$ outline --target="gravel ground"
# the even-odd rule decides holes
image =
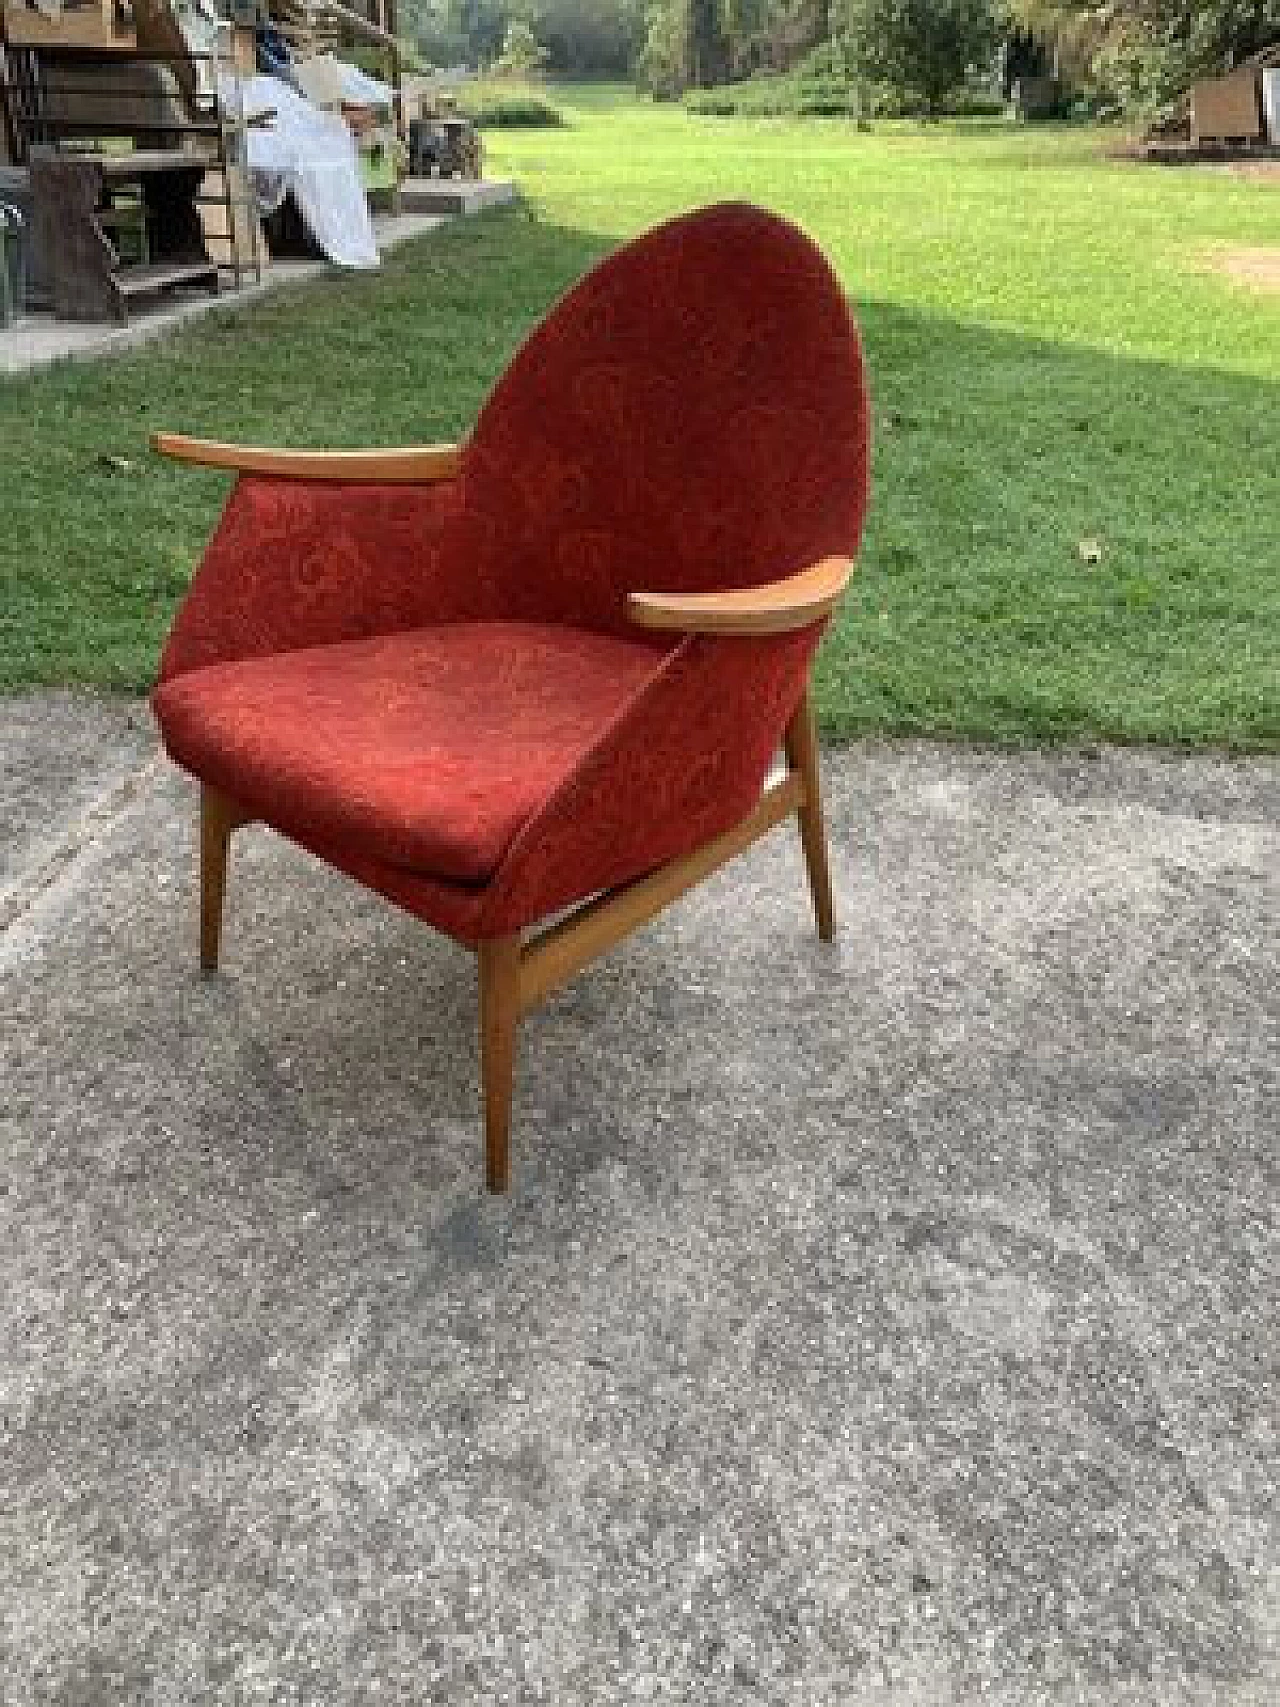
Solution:
[[[203,983],[194,971],[193,790],[158,758],[144,708],[62,696],[0,704],[0,1702],[25,1703],[426,1703],[1067,1704],[1260,1706],[1280,1699],[1280,1535],[1277,1528],[1277,956],[1280,766],[1127,752],[1015,755],[915,744],[857,746],[825,755],[842,934],[833,951],[814,940],[795,836],[777,833],[581,978],[523,1027],[512,1196],[483,1194],[471,957],[261,831],[236,840],[223,975]]]

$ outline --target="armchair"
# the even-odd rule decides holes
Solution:
[[[518,1018],[631,930],[786,818],[797,816],[820,937],[835,931],[808,674],[821,633],[849,578],[867,498],[868,410],[859,342],[840,288],[817,249],[791,225],[748,205],[725,204],[678,218],[616,251],[565,296],[510,363],[464,444],[365,452],[270,451],[158,434],[155,448],[172,457],[232,469],[239,476],[165,647],[153,703],[168,753],[201,783],[201,967],[217,967],[230,835],[257,819],[478,953],[487,1186],[506,1190]],[[763,787],[779,744],[787,757],[782,779]]]

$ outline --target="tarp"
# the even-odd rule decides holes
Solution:
[[[321,110],[279,78],[258,75],[240,78],[224,77],[220,90],[224,111],[243,112],[247,120],[269,109],[275,116],[270,126],[250,124],[246,131],[247,165],[260,210],[267,214],[278,207],[286,194],[292,193],[302,219],[325,255],[339,266],[376,269],[379,258],[352,135],[342,117]]]

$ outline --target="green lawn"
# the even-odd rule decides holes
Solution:
[[[559,91],[570,124],[562,131],[489,133],[490,167],[522,179],[534,212],[473,220],[392,256],[378,278],[338,278],[215,317],[177,339],[128,357],[0,383],[0,685],[71,680],[134,689],[147,685],[164,627],[218,507],[223,480],[149,460],[144,439],[154,426],[297,443],[369,443],[460,434],[521,335],[555,295],[610,245],[664,215],[706,200],[745,196],[796,217],[832,255],[862,321],[877,406],[875,492],[860,576],[820,664],[820,707],[829,732],[928,732],[1016,741],[1093,738],[1280,747],[1280,298],[1231,285],[1207,267],[1221,245],[1280,243],[1280,187],[1215,171],[1143,167],[1104,159],[1097,133],[980,125],[884,127],[866,135],[843,123],[702,119],[606,90]],[[1080,540],[1101,541],[1101,563],[1082,562]]]

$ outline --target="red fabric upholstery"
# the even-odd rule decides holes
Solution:
[[[841,290],[819,250],[796,229],[755,207],[730,204],[671,221],[615,252],[568,293],[515,357],[480,414],[469,445],[465,482],[466,511],[499,519],[507,563],[503,600],[509,614],[628,630],[624,597],[636,589],[695,591],[754,585],[790,574],[825,556],[856,552],[867,494],[868,426],[860,346]]]
[[[570,627],[489,622],[442,625],[206,667],[168,681],[155,696],[170,752],[183,766],[294,834],[321,835],[356,848],[378,862],[461,882],[482,882],[493,873],[510,843],[626,703],[661,666],[661,654],[652,646]]]
[[[518,836],[492,879],[480,888],[452,884],[381,863],[356,846],[319,835],[294,835],[309,850],[439,929],[469,944],[519,929],[596,890],[612,887],[692,850],[738,821],[754,804],[777,742],[763,721],[754,746],[739,740],[743,702],[723,695],[713,652],[723,644],[756,649],[752,689],[782,725],[793,706],[790,677],[812,654],[818,635],[812,628],[787,637],[782,649],[767,641],[685,641]],[[705,742],[691,743],[689,719],[708,734]],[[650,817],[642,839],[635,832],[642,805]],[[588,888],[583,888],[582,872],[593,873]]]
[[[748,811],[806,678],[819,630],[774,637],[682,641],[662,657],[626,622],[625,597],[632,590],[705,590],[750,585],[789,574],[826,555],[856,553],[867,495],[868,413],[859,343],[840,289],[819,252],[800,232],[758,209],[732,204],[684,216],[615,252],[561,301],[514,359],[479,416],[458,480],[444,487],[361,487],[241,480],[169,637],[155,709],[177,760],[234,796],[269,784],[271,800],[249,800],[270,822],[416,913],[469,942],[518,928],[579,897],[639,874],[698,845]],[[293,725],[312,715],[313,667],[285,655],[337,642],[483,623],[568,626],[562,697],[585,695],[583,726],[487,807],[497,728],[477,726],[473,738],[420,672],[422,730],[401,706],[390,737],[373,729],[372,698],[344,735],[352,752],[317,771],[300,757],[324,746]],[[394,751],[433,752],[433,719],[445,719],[456,826],[437,818],[419,771],[407,802]],[[257,658],[252,714],[215,710],[212,664]],[[626,643],[613,699],[582,661],[582,630],[606,645]],[[514,725],[521,685],[500,714]]]
[[[172,629],[161,661],[160,682],[207,664],[286,651],[444,621],[502,615],[500,604],[483,575],[483,559],[444,552],[444,536],[460,505],[460,487],[453,481],[430,486],[360,485],[247,477],[239,479]]]

